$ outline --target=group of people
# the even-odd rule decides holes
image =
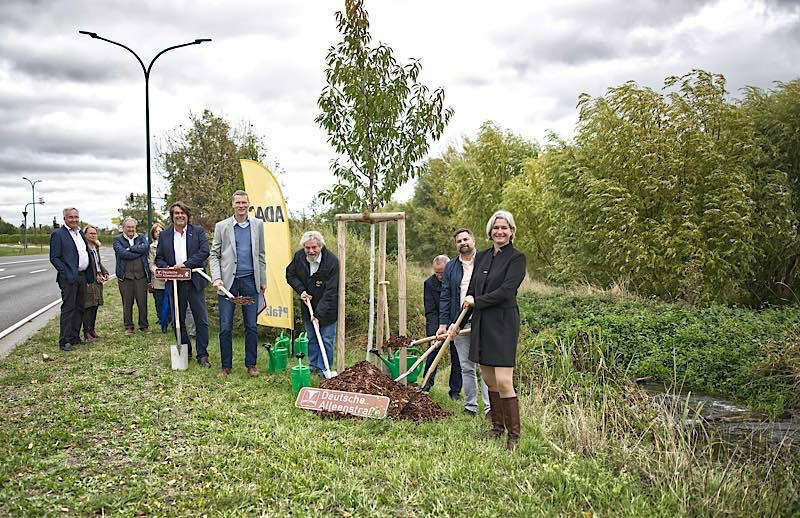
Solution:
[[[126,335],[149,332],[147,292],[153,293],[161,331],[165,332],[173,317],[176,302],[179,317],[180,343],[187,344],[190,357],[194,356],[202,367],[211,367],[208,350],[209,333],[208,316],[204,292],[209,282],[200,272],[209,262],[213,287],[224,288],[235,297],[247,297],[258,303],[241,305],[245,332],[245,366],[250,376],[257,376],[257,318],[259,310],[265,306],[264,294],[267,282],[263,221],[249,215],[249,197],[245,191],[237,190],[232,197],[233,216],[215,224],[213,243],[210,247],[204,228],[190,223],[191,211],[183,202],[175,202],[169,208],[170,225],[166,228],[157,223],[150,229],[150,240],[136,233],[137,220],[127,217],[122,223],[122,232],[112,242],[116,260],[115,272],[123,306],[122,318]],[[71,351],[79,344],[96,340],[95,324],[98,306],[102,305],[103,284],[111,278],[101,260],[97,229],[92,226],[79,229],[80,216],[77,208],[71,207],[63,210],[64,225],[50,236],[50,260],[57,271],[57,281],[62,295],[59,346],[62,351]],[[286,269],[287,282],[297,291],[303,301],[309,301],[315,311],[314,320],[319,326],[328,355],[332,359],[338,300],[338,260],[326,248],[320,232],[307,232],[300,241],[302,246]],[[221,375],[226,376],[232,371],[232,331],[236,305],[228,296],[218,296]],[[304,305],[303,314],[309,339],[311,368],[321,373],[324,368],[310,314]],[[154,274],[158,268],[192,268],[191,281],[163,281]],[[194,321],[195,353],[186,324],[188,318]],[[177,282],[177,303],[171,294],[173,282]],[[139,311],[136,326],[133,317],[134,303]]]
[[[114,239],[117,278],[123,305],[123,323],[126,335],[134,335],[133,304],[138,306],[138,330],[149,333],[147,293],[153,291],[162,332],[166,331],[177,302],[181,344],[187,344],[192,358],[192,346],[186,326],[187,313],[193,316],[196,338],[195,356],[199,365],[210,368],[208,316],[204,292],[209,282],[200,272],[208,259],[213,287],[226,289],[235,297],[248,297],[259,303],[241,305],[245,332],[245,366],[250,376],[257,376],[257,315],[264,302],[267,281],[263,221],[249,215],[249,196],[239,189],[232,196],[233,216],[216,223],[211,248],[203,228],[190,223],[191,211],[182,201],[169,206],[170,227],[152,226],[149,241],[136,233],[136,221],[130,217],[123,221],[121,234]],[[486,224],[486,236],[493,244],[489,249],[477,251],[473,231],[462,227],[453,234],[457,255],[453,260],[442,254],[433,260],[433,275],[423,283],[427,333],[442,340],[451,335],[449,396],[457,401],[463,388],[465,412],[475,416],[478,411],[477,397],[479,385],[485,412],[492,422],[491,437],[500,437],[507,431],[507,447],[513,451],[519,436],[519,409],[512,381],[520,321],[516,293],[525,275],[526,257],[512,245],[516,229],[513,216],[507,211],[496,211]],[[62,296],[59,347],[68,352],[81,342],[96,340],[95,323],[98,306],[102,304],[103,285],[110,277],[101,260],[97,229],[89,225],[81,232],[79,211],[73,207],[63,210],[64,225],[50,236],[50,259],[57,271],[57,280]],[[309,340],[309,367],[322,376],[325,368],[317,338],[317,328],[329,362],[333,361],[338,301],[339,260],[326,247],[322,234],[312,230],[301,236],[300,247],[285,270],[286,281],[300,297],[304,324]],[[219,308],[221,376],[229,375],[232,368],[232,330],[236,304],[222,293],[218,297]],[[162,281],[155,276],[156,268],[191,268],[191,281]],[[436,377],[433,372],[423,390],[430,390]],[[177,301],[171,298],[172,283],[177,282]],[[427,372],[435,355],[428,356]]]
[[[427,335],[444,339],[449,334],[452,338],[450,345],[451,368],[449,382],[449,396],[458,401],[463,387],[465,412],[475,416],[478,410],[477,396],[479,384],[485,412],[492,422],[489,437],[498,438],[507,432],[507,448],[513,451],[519,438],[520,426],[518,401],[513,385],[513,375],[520,324],[520,317],[516,299],[517,291],[525,276],[527,258],[512,245],[516,229],[513,215],[506,211],[496,211],[486,224],[486,237],[493,243],[489,249],[477,251],[473,232],[465,228],[456,229],[453,236],[458,255],[453,260],[442,254],[433,259],[433,273],[424,283],[424,300]],[[435,370],[422,390],[430,391],[435,379]],[[429,355],[426,364],[426,374],[432,365],[435,352]],[[465,315],[457,326],[462,311]],[[480,385],[477,378],[479,371],[481,379]],[[470,333],[460,333],[468,328]]]

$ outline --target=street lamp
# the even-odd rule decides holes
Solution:
[[[171,50],[212,41],[208,38],[196,39],[194,41],[169,47],[158,52],[146,68],[139,56],[131,49],[125,45],[109,39],[100,36],[96,33],[82,30],[78,33],[90,36],[91,38],[105,41],[123,48],[133,54],[141,66],[145,79],[145,104],[146,140],[147,168],[147,191],[148,213],[148,228],[151,228],[153,223],[152,212],[151,181],[150,135],[149,120],[149,79],[151,70],[155,61],[163,54]]]
[[[33,217],[34,238],[36,234],[36,218],[35,205],[36,207],[35,198],[35,185],[43,180],[39,179],[34,181],[24,176],[22,178],[30,183],[32,190]]]
[[[27,220],[28,208],[30,205],[34,205],[34,214],[35,212],[35,207],[37,204],[44,205],[44,201],[41,197],[38,201],[33,201],[26,204],[24,209],[22,213],[24,218],[23,225],[25,230],[24,237],[24,248],[26,251],[28,247],[27,230]],[[35,222],[34,224],[34,232],[35,230]]]

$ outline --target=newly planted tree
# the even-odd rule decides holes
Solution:
[[[328,134],[328,141],[339,156],[331,162],[331,170],[337,179],[337,184],[319,194],[323,200],[345,210],[375,211],[386,203],[400,186],[417,175],[431,142],[441,135],[454,111],[444,105],[444,91],[440,88],[432,91],[417,80],[422,67],[418,60],[412,59],[406,64],[398,63],[391,48],[381,43],[373,44],[369,29],[368,15],[361,0],[346,0],[344,12],[338,11],[335,16],[342,39],[328,50],[325,74],[327,83],[317,101],[322,112],[314,119]],[[374,316],[374,266],[370,268],[370,347],[372,342],[372,323]],[[374,224],[371,222],[371,265],[374,265]]]

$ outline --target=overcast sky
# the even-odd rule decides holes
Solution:
[[[342,4],[331,0],[113,1],[1,0],[0,13],[0,217],[17,225],[32,191],[22,176],[43,180],[36,188],[47,204],[37,209],[37,221],[46,224],[66,205],[78,205],[83,219],[107,227],[129,192],[145,192],[144,79],[135,58],[120,48],[76,33],[82,28],[133,47],[147,63],[160,49],[202,37],[214,38],[212,43],[175,50],[158,59],[151,78],[151,130],[154,141],[187,120],[187,114],[207,108],[233,122],[250,121],[267,140],[270,166],[279,163],[290,210],[306,208],[318,191],[334,181],[327,168],[333,155],[323,131],[314,124],[327,49],[338,40],[333,13]],[[540,142],[549,129],[570,138],[576,117],[575,102],[581,91],[600,96],[607,87],[629,80],[659,88],[665,76],[684,74],[696,67],[726,75],[732,95],[747,84],[767,88],[774,82],[800,78],[800,9],[797,1],[701,0],[558,1],[521,2],[367,0],[372,36],[392,47],[398,59],[420,58],[423,67],[420,79],[432,88],[444,86],[447,103],[456,110],[443,138],[432,146],[432,156],[474,134],[483,120],[493,120],[505,128]],[[164,182],[154,175],[154,193],[164,194]]]

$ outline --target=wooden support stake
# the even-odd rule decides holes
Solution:
[[[346,331],[345,322],[345,303],[346,271],[345,267],[346,261],[346,221],[339,220],[337,227],[337,249],[340,268],[339,274],[338,293],[337,337],[336,346],[336,370],[340,372],[344,370],[345,366],[345,335]]]
[[[378,268],[377,276],[378,280],[378,290],[376,330],[376,342],[375,347],[382,355],[383,351],[385,317],[384,306],[386,305],[387,297],[387,291],[385,282],[386,276],[386,255],[387,225],[387,221],[380,221],[379,226]],[[386,368],[384,364],[378,361],[381,370],[385,372]]]
[[[334,218],[338,221],[353,221],[371,223],[376,223],[384,221],[393,221],[402,219],[406,216],[404,212],[391,212],[387,213],[369,213],[347,214],[337,214]]]
[[[384,282],[384,293],[387,294],[384,298],[385,304],[384,303],[385,323],[385,336],[387,341],[391,338],[391,329],[389,317],[388,289],[389,282]]]
[[[405,219],[404,217],[397,220],[397,229],[398,251],[397,259],[398,267],[398,317],[399,335],[408,336],[407,324],[406,301],[406,254],[405,231]],[[407,352],[405,347],[400,349],[400,371],[407,370],[406,354]],[[400,383],[406,384],[405,378]]]

